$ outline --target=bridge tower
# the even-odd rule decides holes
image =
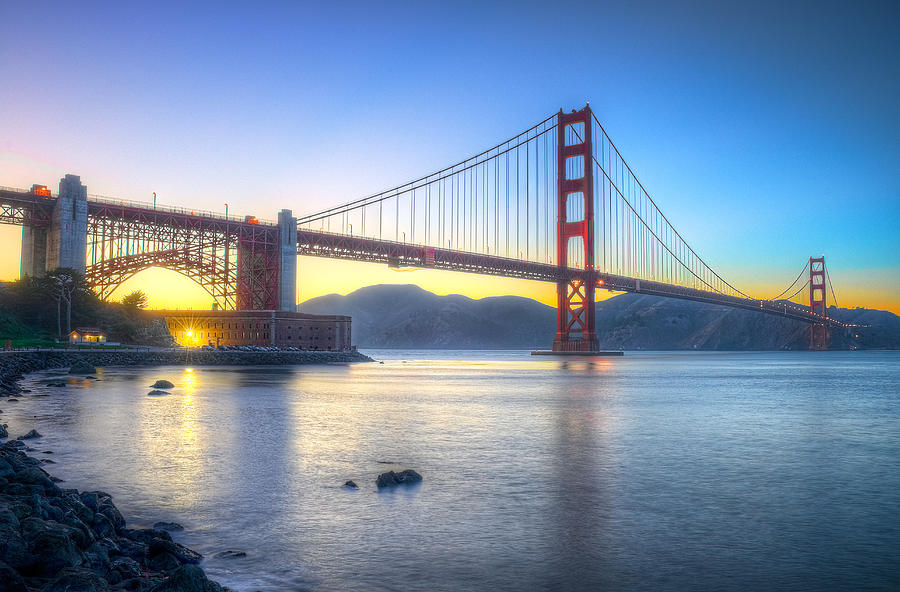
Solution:
[[[828,339],[828,333],[825,320],[827,316],[826,292],[826,272],[824,256],[817,258],[810,257],[809,263],[810,283],[810,312],[821,317],[822,321],[810,324],[810,350],[826,350]]]
[[[51,213],[49,228],[27,223],[23,227],[20,263],[20,276],[40,276],[48,271],[61,267],[72,268],[84,274],[86,263],[87,228],[87,190],[77,175],[68,174],[60,180],[58,197]]]
[[[290,210],[284,209],[278,213],[278,243],[272,242],[264,229],[259,226],[259,232],[252,230],[241,234],[237,247],[237,269],[236,310],[275,310],[296,311],[297,247],[297,221]],[[256,218],[247,215],[245,221],[256,225]]]
[[[288,209],[282,209],[278,214],[279,238],[280,238],[279,287],[278,310],[296,312],[297,296],[297,264],[298,260],[297,241],[297,218],[292,216],[292,211]]]
[[[592,116],[589,104],[582,109],[568,114],[559,111],[558,119],[557,186],[558,215],[557,232],[557,264],[562,273],[557,283],[557,330],[552,349],[556,351],[598,351],[599,347],[595,329],[595,296],[596,280],[594,268],[594,210],[593,187]],[[571,274],[567,264],[570,249],[583,249],[584,271],[577,274]]]

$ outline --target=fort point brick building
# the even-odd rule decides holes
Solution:
[[[329,351],[344,351],[353,349],[351,343],[351,317],[340,315],[317,315],[275,310],[160,310],[156,312],[165,318],[166,324],[176,343],[185,346],[226,346],[247,345],[285,347],[295,347],[308,350]]]

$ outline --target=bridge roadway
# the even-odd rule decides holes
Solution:
[[[597,271],[564,269],[556,265],[441,248],[318,231],[298,229],[298,255],[378,263],[399,267],[418,267],[557,283],[580,275],[583,282],[596,281],[599,288],[615,291],[637,293],[702,302],[767,313],[809,323],[844,324],[815,314],[807,308],[790,302],[743,298],[655,281],[622,276]],[[251,229],[264,232],[276,230],[274,222],[258,220],[250,223],[243,218],[190,209],[161,206],[153,207],[146,203],[93,196],[88,196],[88,215],[170,226],[178,226],[222,232]],[[0,223],[21,225],[27,220],[31,223],[42,224],[49,220],[55,197],[38,196],[24,189],[0,188]]]
[[[560,268],[556,265],[439,248],[301,229],[298,233],[298,251],[301,255],[389,264],[398,267],[419,267],[558,283],[579,275],[583,282],[596,281],[598,288],[614,291],[638,293],[714,304],[768,313],[810,323],[842,324],[837,321],[812,314],[808,308],[789,302],[743,298],[653,281],[622,276],[596,271]],[[432,251],[427,257],[434,262],[426,261],[426,251]]]

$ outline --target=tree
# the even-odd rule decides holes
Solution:
[[[147,296],[142,290],[135,290],[123,297],[121,301],[125,306],[137,309],[143,309],[147,306],[148,300]]]
[[[84,283],[82,277],[75,270],[67,268],[58,268],[47,273],[43,280],[44,288],[57,303],[57,336],[62,339],[61,312],[62,304],[66,305],[66,335],[71,331],[71,313],[72,295]]]

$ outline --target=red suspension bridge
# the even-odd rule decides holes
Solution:
[[[82,269],[91,287],[105,299],[124,281],[148,267],[167,267],[198,281],[222,308],[294,310],[296,303],[296,256],[303,255],[381,263],[394,267],[431,268],[551,282],[557,285],[558,325],[552,348],[557,351],[596,351],[595,291],[601,289],[692,300],[763,312],[810,323],[810,348],[824,349],[830,327],[843,324],[827,317],[827,291],[834,295],[823,257],[809,259],[800,275],[782,294],[770,299],[752,298],[721,277],[695,252],[657,206],[588,106],[578,111],[556,113],[531,128],[472,157],[407,184],[297,219],[289,209],[280,211],[276,222],[88,195],[78,176],[66,175],[56,196],[44,186],[34,185],[31,190],[0,188],[0,223],[23,225],[22,275],[37,275],[60,266]]]

